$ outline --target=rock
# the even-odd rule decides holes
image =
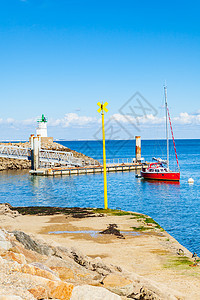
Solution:
[[[94,271],[95,271],[99,274],[105,276],[112,272],[115,269],[110,266],[105,265],[101,259],[99,257],[93,260],[92,260],[88,257],[82,254],[76,249],[72,248],[71,251],[70,255],[74,260],[76,263],[84,267],[89,270]]]
[[[31,265],[42,270],[49,272],[57,276],[58,275],[45,265],[39,262],[34,262],[29,265]]]
[[[51,256],[49,257],[44,261],[45,265],[51,269],[51,267],[66,267],[71,269],[73,268],[73,264],[74,264],[73,260],[70,260],[69,257],[65,257],[67,258],[65,259],[59,257]]]
[[[133,293],[127,297],[130,298],[137,300],[160,300],[160,296],[159,298],[156,294],[149,290],[143,287],[141,288],[139,293]]]
[[[25,299],[31,299],[39,297],[39,293],[42,292],[43,296],[47,297],[45,299],[69,300],[71,296],[73,288],[73,284],[65,282],[60,281],[60,280],[56,281],[33,275],[25,273],[21,273],[17,276],[26,288],[26,292],[30,294],[31,296],[30,298],[26,297],[22,298]],[[15,282],[15,289],[18,288],[18,283],[20,281]],[[41,298],[37,298],[39,299],[43,299],[41,296]]]
[[[72,292],[73,288],[73,285],[65,282],[60,281],[62,282],[49,281],[48,285],[48,291],[49,289],[48,295],[49,297],[58,299],[63,300],[67,300],[71,299]]]
[[[28,290],[36,299],[44,299],[48,298],[48,291],[46,290],[47,289],[41,286],[37,286],[36,288],[32,288]]]
[[[0,168],[1,172],[3,170],[7,170],[24,169],[29,169],[31,166],[31,162],[27,160],[22,160],[7,158],[0,158]]]
[[[0,229],[0,247],[4,249],[4,250],[8,250],[12,248],[12,244],[9,242],[7,237],[5,231],[4,231]]]
[[[33,275],[42,277],[48,279],[58,281],[60,280],[55,274],[53,271],[44,266],[42,267],[35,266],[33,265],[26,264],[22,266],[20,270],[23,273],[25,273]],[[42,265],[40,264],[38,263],[38,265]],[[46,270],[48,269],[49,271]]]
[[[183,297],[182,293],[179,292],[169,288],[164,285],[160,283],[158,284],[150,279],[148,279],[135,273],[132,273],[127,272],[126,271],[127,275],[129,274],[128,278],[133,281],[132,290],[127,296],[127,298],[139,300],[141,299],[148,300],[146,299],[155,300],[173,300],[182,299]]]
[[[102,287],[97,287],[88,285],[84,285],[82,286],[78,286],[74,287],[70,300],[121,300],[121,297],[109,291]]]
[[[69,279],[74,279],[74,272],[70,269],[66,267],[51,267],[51,271],[52,270],[58,273],[60,279],[64,281],[68,280]]]
[[[109,274],[108,277],[107,275],[103,281],[104,286],[107,287],[115,287],[115,286],[119,287],[123,287],[128,285],[132,283],[132,281],[122,276],[115,274]]]
[[[102,260],[100,257],[96,257],[96,258],[91,261],[90,260],[90,265],[89,269],[93,270],[91,271],[95,271],[99,274],[103,276],[106,276],[111,273],[115,271],[113,267],[111,266],[106,265]]]
[[[40,244],[35,241],[28,235],[23,232],[17,231],[13,231],[13,233],[17,240],[25,246],[25,248],[36,252],[40,254],[49,256],[53,254],[53,249],[48,246],[44,244]]]
[[[20,296],[10,295],[0,295],[0,300],[23,300]]]
[[[73,287],[73,285],[62,281],[56,276],[54,272],[44,265],[40,263],[35,263],[31,265],[27,264],[24,265],[12,260],[3,259],[0,255],[0,291],[6,295],[12,288],[12,293],[19,295],[24,299],[30,300],[35,299],[42,299],[41,297],[45,297],[44,299],[53,299],[66,300],[70,299]],[[16,299],[14,298],[8,298],[11,299]]]
[[[44,264],[57,273],[58,273],[61,280],[69,280],[73,282],[75,281],[78,284],[92,284],[95,279],[94,278],[99,274],[94,271],[89,270],[79,265],[67,256],[63,259],[53,256],[45,260]]]
[[[88,257],[84,255],[83,255],[76,249],[72,248],[71,251],[71,256],[77,264],[78,264],[85,267],[85,268],[89,269],[90,265],[89,260],[88,262]]]
[[[104,286],[112,292],[117,294],[121,296],[127,296],[133,292],[133,289],[135,292],[135,285],[131,280],[125,277],[118,274],[110,274],[104,278],[103,281]],[[136,290],[140,290],[138,289],[136,289]]]
[[[2,203],[4,204],[0,204],[0,215],[7,215],[11,217],[15,217],[20,215],[18,211],[10,209],[13,207],[8,203]]]
[[[7,241],[7,238],[5,233],[1,228],[0,230],[0,241]]]
[[[32,286],[29,290],[30,294],[31,293],[35,296],[39,295],[40,290],[43,294],[44,294],[46,298],[64,300],[69,300],[72,294],[73,286],[73,284],[60,281],[54,281],[43,278],[42,277],[40,278],[36,276],[29,275],[28,279],[32,281],[33,288]],[[37,298],[40,299],[42,298]]]
[[[18,290],[19,286],[26,288],[26,293],[29,293],[31,297],[25,297],[22,299],[33,299],[33,297],[37,299],[43,299],[42,297],[46,296],[45,297],[44,299],[52,299],[65,300],[69,300],[71,296],[73,288],[73,284],[56,280],[57,281],[47,279],[43,277],[40,277],[35,275],[24,273],[20,273],[12,272],[12,283],[13,281],[13,276],[15,276],[15,281],[14,279],[15,286],[12,286],[12,289],[17,290]],[[39,298],[40,293],[42,293],[41,297]],[[22,290],[21,293],[22,295]]]
[[[26,264],[26,260],[24,255],[22,254],[15,253],[11,251],[8,251],[0,255],[5,259],[10,260],[12,260],[18,262],[20,264]]]
[[[15,241],[15,245],[9,250],[15,253],[22,254],[24,255],[27,263],[31,263],[36,261],[40,261],[44,260],[44,257],[47,257],[36,252],[31,250],[25,249],[23,245],[17,241]]]

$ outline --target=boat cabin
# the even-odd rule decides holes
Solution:
[[[165,167],[160,163],[152,163],[148,166],[150,167],[144,168],[141,170],[144,172],[159,173],[163,173],[168,172],[167,168]]]

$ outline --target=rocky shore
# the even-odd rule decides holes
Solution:
[[[30,169],[31,167],[31,162],[27,160],[23,160],[6,158],[1,158],[0,156],[0,171],[7,170],[15,170]],[[82,158],[82,160],[86,162],[86,163],[90,161],[94,161],[93,159],[83,154],[76,151],[70,149],[58,143],[54,142],[46,141],[47,142],[42,142],[41,147],[43,149],[58,151],[71,152],[72,152],[74,157],[78,158]],[[23,143],[19,142],[20,143],[0,143],[0,146],[3,145],[18,146],[16,147],[30,148],[30,143],[28,142]],[[55,165],[58,166],[60,165]]]
[[[198,258],[193,255],[166,232],[150,217],[137,213],[112,210],[72,208],[32,207],[13,207],[8,204],[0,204],[0,300],[38,299],[105,300],[135,299],[139,300],[178,299],[199,299],[200,291],[200,274]]]

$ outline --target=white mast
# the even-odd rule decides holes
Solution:
[[[168,130],[168,118],[167,103],[167,88],[165,84],[164,88],[165,98],[165,102],[166,118],[166,131],[167,147],[167,168],[169,168],[169,145]]]

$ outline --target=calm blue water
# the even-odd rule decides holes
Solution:
[[[135,172],[125,173],[111,173],[107,175],[108,183],[108,193],[109,207],[135,211],[147,214],[154,218],[158,223],[182,244],[191,251],[196,252],[200,255],[200,204],[199,206],[200,196],[199,188],[200,182],[200,140],[177,140],[176,143],[181,171],[181,179],[180,184],[174,184],[158,182],[150,182],[135,178]],[[67,177],[37,177],[29,176],[28,171],[11,171],[9,172],[0,172],[0,202],[8,202],[14,206],[29,206],[33,205],[44,206],[69,206],[92,207],[103,207],[103,175],[84,175]],[[134,157],[135,145],[135,141],[106,141],[107,153],[107,158],[120,157],[118,158]],[[100,142],[96,141],[71,141],[69,142],[59,142],[70,148],[96,158],[102,157],[102,146]],[[149,161],[154,156],[163,156],[165,153],[165,141],[142,141],[142,156]],[[170,156],[172,166],[175,166],[175,157],[172,150]],[[194,179],[194,184],[190,185],[186,182],[190,176]]]

